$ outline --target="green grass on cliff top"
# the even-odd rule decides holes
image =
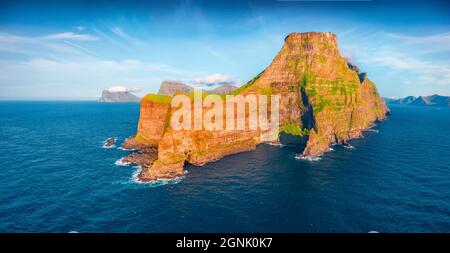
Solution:
[[[303,129],[298,126],[294,124],[286,124],[279,127],[280,132],[283,132],[291,135],[298,136],[304,136],[309,134],[309,130],[305,128],[306,129]]]
[[[231,95],[237,95],[239,94],[247,88],[251,86],[255,83],[255,81],[259,79],[264,72],[266,70],[264,70],[256,76],[251,80],[245,84],[238,88],[234,90],[229,93]]]
[[[143,99],[158,103],[171,103],[171,101],[172,97],[170,96],[154,94],[147,94],[147,95],[143,97]]]

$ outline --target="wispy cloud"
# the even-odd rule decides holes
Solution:
[[[98,38],[94,36],[87,34],[78,34],[71,32],[62,32],[64,33],[51,34],[44,37],[42,38],[46,39],[57,40],[63,39],[61,40],[69,40],[88,41],[93,41],[98,40]]]
[[[208,46],[204,46],[205,50],[212,56],[216,59],[224,63],[231,64],[232,62],[229,58],[222,53]]]
[[[147,63],[134,59],[129,59],[121,61],[93,60],[69,61],[62,61],[38,58],[22,61],[0,60],[0,84],[9,84],[7,85],[0,85],[0,94],[21,94],[24,96],[32,96],[45,97],[60,96],[63,94],[76,97],[89,96],[93,97],[98,96],[100,91],[111,86],[122,86],[135,87],[134,91],[141,90],[145,92],[155,91],[156,87],[163,78],[160,77],[180,77],[185,75],[185,72],[164,64]]]
[[[5,52],[25,55],[31,57],[43,57],[53,55],[67,56],[84,57],[90,57],[94,54],[77,43],[82,43],[86,41],[93,41],[98,40],[97,37],[86,34],[76,34],[68,32],[70,33],[65,33],[53,34],[42,36],[33,37],[29,36],[20,36],[12,34],[0,33],[0,52]]]
[[[232,76],[215,73],[217,74],[213,74],[200,77],[196,78],[193,82],[194,84],[204,86],[212,86],[228,84],[236,84],[235,80]]]
[[[122,29],[123,28],[118,27],[115,27],[111,28],[111,30],[114,34],[126,41],[132,44],[137,45],[143,45],[144,43],[140,40],[131,36]]]
[[[443,33],[431,35],[419,36],[414,36],[395,33],[386,33],[386,37],[390,38],[395,40],[395,42],[400,43],[404,46],[410,48],[414,48],[415,50],[409,52],[415,54],[426,54],[435,53],[450,52],[450,33]]]
[[[386,74],[391,74],[391,82],[397,82],[397,85],[404,85],[406,91],[413,85],[417,87],[422,87],[423,90],[431,89],[431,87],[442,86],[450,86],[450,59],[441,56],[450,52],[450,34],[446,33],[423,36],[415,36],[382,32],[377,32],[375,38],[368,38],[360,37],[356,39],[353,37],[353,43],[344,46],[345,52],[351,52],[351,57],[369,67],[374,68],[383,69]]]

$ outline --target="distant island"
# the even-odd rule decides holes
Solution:
[[[390,104],[414,105],[417,106],[438,106],[445,107],[450,106],[450,97],[448,96],[443,96],[435,94],[436,95],[426,96],[420,96],[416,97],[412,96],[408,96],[403,98],[396,99],[392,98],[385,98],[385,101]]]
[[[184,94],[188,94],[192,92],[193,92],[194,88],[181,82],[175,81],[163,81],[158,92],[158,95],[162,95],[173,96],[176,92],[180,92]],[[224,84],[213,89],[207,90],[203,90],[203,92],[205,92],[209,94],[226,94],[238,88],[238,87],[228,84]]]
[[[136,134],[125,141],[122,147],[139,151],[124,158],[128,162],[136,163],[143,168],[138,177],[143,181],[175,178],[183,175],[185,163],[200,166],[219,159],[224,156],[254,149],[258,144],[270,142],[278,144],[295,143],[299,148],[298,158],[313,159],[327,151],[331,145],[338,144],[347,145],[348,140],[363,137],[362,132],[373,126],[374,122],[387,118],[389,110],[373,82],[369,80],[368,75],[344,58],[339,52],[336,35],[329,32],[309,32],[305,33],[292,33],[285,38],[285,42],[279,53],[268,67],[248,82],[238,88],[231,91],[229,95],[279,95],[279,136],[269,140],[265,131],[260,129],[256,130],[231,131],[223,130],[175,130],[170,123],[172,115],[171,102],[175,92],[190,93],[192,88],[182,83],[174,82],[163,82],[158,94],[148,94],[142,98],[140,106],[140,116]],[[209,106],[200,109],[208,113]],[[245,118],[239,121],[249,120]]]
[[[124,87],[113,87],[102,91],[102,96],[100,97],[98,101],[101,102],[139,102],[140,98],[133,94],[132,94],[130,90]]]

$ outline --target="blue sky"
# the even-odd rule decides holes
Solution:
[[[132,90],[138,90],[138,95],[157,91],[162,80],[180,80],[193,85],[206,86],[222,83],[243,84],[269,65],[283,44],[285,36],[291,32],[330,31],[337,34],[341,53],[359,66],[377,85],[381,94],[387,97],[413,95],[450,94],[450,6],[444,1],[286,1],[232,1],[38,1],[16,1],[0,2],[0,99],[86,99],[98,97],[103,89],[115,86],[124,86]]]

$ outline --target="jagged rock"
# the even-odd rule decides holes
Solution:
[[[116,138],[115,137],[111,137],[107,139],[104,144],[104,147],[112,147],[115,143],[116,142]]]
[[[153,152],[133,153],[122,159],[122,162],[127,163],[133,163],[140,166],[145,169],[149,168],[157,158],[156,151],[155,149],[154,152]]]

